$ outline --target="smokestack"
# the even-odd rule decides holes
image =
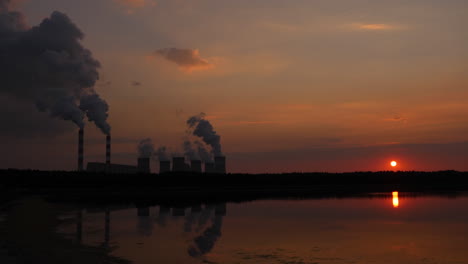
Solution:
[[[109,133],[106,137],[106,165],[109,166],[110,166],[111,162],[111,137]]]
[[[215,159],[215,169],[216,173],[225,174],[226,172],[226,157],[224,156],[216,156]]]
[[[106,173],[110,173],[111,171],[111,138],[110,134],[107,134],[106,139]]]
[[[164,161],[160,161],[160,168],[159,172],[160,174],[162,173],[166,173],[171,171],[171,166],[170,168],[171,164],[170,161],[168,161],[162,160]]]
[[[83,157],[84,149],[84,129],[82,128],[79,129],[78,138],[78,171],[83,171],[84,165],[83,166],[84,161]]]
[[[142,158],[138,158],[138,172],[141,173],[149,174],[151,172],[150,169],[150,158],[148,157],[144,157]]]
[[[185,163],[185,158],[183,157],[173,157],[173,164],[172,171],[179,172],[186,171],[187,165]]]
[[[215,164],[211,162],[206,162],[205,165],[205,173],[214,173],[215,171]]]
[[[202,167],[201,160],[191,160],[191,168],[192,172],[201,173],[202,173]]]

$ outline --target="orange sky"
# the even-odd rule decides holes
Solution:
[[[467,98],[468,38],[464,25],[468,23],[464,10],[468,7],[465,1],[374,1],[352,0],[286,1],[144,0],[133,1],[125,0],[81,1],[29,0],[16,5],[27,15],[29,24],[34,25],[55,10],[67,13],[86,35],[83,43],[102,64],[97,90],[109,102],[115,162],[135,163],[137,142],[144,138],[152,138],[156,145],[166,145],[174,152],[180,152],[185,130],[185,120],[192,115],[205,112],[221,138],[223,149],[228,158],[228,170],[232,172],[247,172],[386,170],[390,159],[401,160],[401,169],[416,170],[450,169],[467,170],[468,114]],[[0,135],[7,147],[1,151],[0,167],[11,167],[51,169],[75,169],[76,132],[71,124],[60,124],[64,129],[56,133],[35,133],[35,124],[18,124],[31,129],[22,136],[5,128]],[[86,161],[103,160],[102,136],[89,124],[87,130]],[[180,49],[175,55],[163,51],[172,48]],[[46,127],[62,121],[43,121]]]

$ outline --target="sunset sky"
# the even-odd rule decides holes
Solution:
[[[138,141],[150,137],[157,146],[166,146],[174,153],[182,152],[181,144],[186,134],[186,118],[204,111],[220,137],[229,172],[257,172],[390,170],[390,161],[397,160],[401,170],[468,170],[468,23],[468,0],[372,0],[124,0],[24,0],[14,2],[11,9],[24,13],[29,26],[38,25],[55,10],[65,13],[85,35],[82,43],[101,64],[95,90],[109,103],[109,122],[112,127],[113,147],[113,163],[136,164]],[[36,109],[34,105],[0,91],[1,127],[0,168],[62,169],[71,170],[76,168],[77,128],[72,122],[51,118]],[[85,132],[85,161],[104,161],[104,135],[92,124],[87,122]]]

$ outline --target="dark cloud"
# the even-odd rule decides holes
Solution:
[[[142,84],[142,83],[138,81],[135,81],[131,82],[131,85],[134,86],[141,86]]]
[[[78,27],[65,14],[58,12],[53,12],[50,17],[43,20],[38,26],[30,27],[26,24],[22,13],[10,10],[11,0],[0,0],[0,93],[14,97],[17,101],[26,102],[36,105],[38,110],[49,113],[51,117],[73,121],[79,128],[84,126],[83,118],[85,114],[105,133],[109,133],[110,127],[107,123],[107,116],[108,106],[92,88],[99,78],[98,69],[101,65],[92,55],[90,51],[80,44],[84,36]],[[80,99],[85,109],[79,107]],[[98,105],[89,105],[94,103]]]
[[[160,56],[166,59],[175,63],[183,69],[190,71],[200,69],[207,69],[213,67],[211,63],[201,57],[197,49],[187,49],[169,48],[164,49],[155,50],[154,55]]]

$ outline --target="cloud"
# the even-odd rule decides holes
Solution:
[[[388,118],[383,119],[386,121],[393,122],[398,122],[407,123],[408,119],[401,115],[402,114],[397,113],[393,113],[393,116]]]
[[[143,84],[141,82],[137,81],[132,81],[131,84],[133,86],[140,86]]]
[[[133,14],[137,9],[141,9],[150,6],[156,6],[156,1],[150,0],[113,0],[116,2],[125,8],[126,8],[126,12],[129,14]]]
[[[205,70],[213,68],[214,64],[210,63],[207,59],[202,58],[200,55],[199,50],[195,49],[188,49],[170,48],[161,49],[157,50],[153,53],[155,56],[159,56],[165,59],[175,63],[180,67],[180,69],[185,71],[190,72],[197,70]]]
[[[55,11],[38,25],[31,27],[27,24],[25,16],[20,12],[11,10],[11,0],[0,0],[0,76],[1,82],[0,91],[2,95],[13,97],[22,102],[28,102],[36,106],[38,111],[46,112],[52,117],[71,121],[81,128],[85,125],[83,120],[85,115],[108,134],[110,127],[107,120],[108,105],[96,92],[93,88],[99,78],[100,63],[93,57],[92,52],[82,45],[83,33],[66,14]]]
[[[371,31],[386,31],[402,29],[402,27],[400,26],[388,24],[376,24],[358,23],[353,23],[349,25],[348,26],[354,30]]]
[[[238,124],[243,125],[265,125],[274,124],[278,124],[281,122],[273,121],[268,121],[270,120],[265,121],[259,120],[261,121],[239,121]]]
[[[153,6],[157,4],[156,3],[155,1],[147,0],[113,0],[127,7],[132,8],[142,8],[146,6],[151,5]]]

